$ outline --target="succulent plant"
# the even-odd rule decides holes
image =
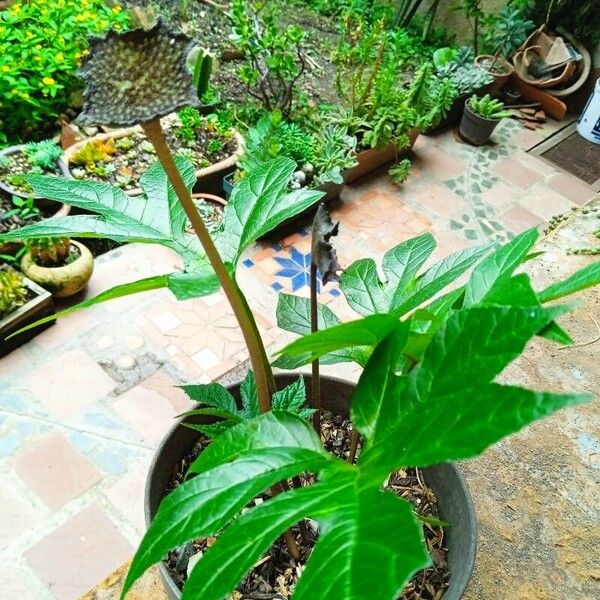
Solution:
[[[56,165],[56,163],[62,154],[62,149],[51,140],[45,140],[40,142],[32,142],[25,145],[23,152],[30,164],[38,167],[43,170],[53,169]]]
[[[196,88],[198,100],[202,101],[203,98],[209,89],[209,84],[214,64],[214,57],[210,50],[205,48],[196,48],[189,54],[193,61],[193,83]]]
[[[474,113],[486,119],[493,120],[498,120],[510,116],[510,112],[506,111],[504,103],[499,100],[493,98],[488,94],[480,98],[474,95],[469,99],[468,106]]]
[[[0,317],[3,317],[25,303],[27,299],[27,292],[22,275],[18,272],[10,268],[0,270]]]
[[[105,162],[110,160],[111,156],[115,154],[117,150],[112,139],[105,141],[94,139],[88,142],[71,156],[70,161],[72,164],[85,166],[89,171],[97,162]]]
[[[185,106],[198,104],[198,99],[186,61],[192,41],[182,33],[172,31],[160,17],[151,29],[136,29],[121,34],[111,29],[104,37],[90,37],[90,51],[79,72],[86,84],[83,102],[83,109],[78,119],[83,124],[130,126],[148,122],[179,110]]]
[[[40,238],[33,238],[26,241],[27,248],[32,257],[33,261],[38,265],[46,267],[56,267],[64,265],[68,259],[71,247],[71,240],[67,237],[44,237]]]

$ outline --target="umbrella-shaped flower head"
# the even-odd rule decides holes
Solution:
[[[104,36],[90,38],[90,52],[79,73],[85,82],[83,109],[78,121],[83,124],[119,126],[130,126],[151,121],[198,102],[197,96],[186,61],[192,42],[187,36],[170,30],[160,18],[151,29],[138,29],[123,33],[111,30]]]

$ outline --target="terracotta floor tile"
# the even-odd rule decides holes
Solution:
[[[40,518],[40,515],[29,502],[24,499],[20,491],[10,485],[10,480],[5,479],[4,483],[0,488],[0,547],[5,548],[12,542],[22,534],[35,527]]]
[[[122,537],[106,514],[95,504],[82,510],[27,551],[25,555],[27,562],[56,598],[58,600],[75,600],[85,593],[124,562],[131,557],[134,548]]]
[[[530,130],[526,128],[522,128],[522,130],[516,135],[514,139],[518,146],[524,150],[529,150],[544,140],[544,136],[539,132]]]
[[[99,481],[102,476],[94,465],[83,455],[61,434],[48,434],[28,443],[27,447],[16,454],[12,461],[16,472],[36,495],[52,510],[57,510],[66,503],[78,497]]]
[[[118,414],[133,430],[138,432],[143,438],[145,443],[152,446],[159,442],[174,422],[174,418],[178,413],[171,401],[166,397],[141,385],[137,385],[119,396],[112,405],[114,409]]]
[[[493,173],[506,181],[514,184],[524,189],[528,189],[542,178],[541,174],[513,158],[504,158],[493,165],[492,169]]]
[[[417,158],[416,164],[418,169],[427,172],[432,173],[441,180],[451,179],[464,172],[466,166],[463,160],[456,156],[442,150],[434,145],[429,145],[416,152]]]
[[[548,181],[547,185],[552,189],[576,204],[583,205],[594,197],[595,193],[593,189],[583,181],[571,175],[564,173],[559,173]]]
[[[542,185],[537,185],[528,191],[520,203],[525,208],[545,221],[549,221],[550,217],[569,211],[575,204],[565,197],[559,194],[549,187]]]
[[[91,312],[83,310],[69,315],[58,320],[55,325],[47,329],[34,338],[36,345],[41,347],[45,350],[52,350],[77,338],[77,336],[83,335],[98,323]]]
[[[544,223],[543,219],[517,204],[514,204],[503,213],[497,217],[497,220],[503,224],[508,230],[516,234],[522,233],[524,231],[533,227],[536,227]]]
[[[75,413],[82,411],[92,406],[96,401],[110,393],[114,388],[116,384],[108,375],[90,356],[80,349],[75,349],[58,356],[36,368],[32,369],[30,374],[20,383],[21,387],[29,392],[43,403],[46,409],[57,418],[65,420]]]
[[[188,407],[190,402],[188,397],[171,376],[163,369],[161,369],[151,376],[139,383],[141,386],[158,394],[168,399],[177,411],[183,412]]]
[[[468,205],[462,198],[444,186],[438,185],[432,185],[427,187],[412,198],[414,202],[439,215],[446,218],[451,218],[466,210]]]
[[[122,514],[141,536],[145,532],[144,505],[144,492],[146,479],[148,472],[148,467],[144,466],[130,471],[119,479],[116,483],[106,490],[105,494],[111,503],[120,514]]]

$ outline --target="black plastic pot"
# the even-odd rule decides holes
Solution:
[[[450,584],[443,600],[461,600],[473,570],[476,551],[476,522],[473,504],[466,482],[457,467],[452,464],[440,464],[421,470],[425,481],[437,496],[440,518],[452,525],[445,530],[449,569],[451,573]],[[154,457],[147,479],[145,493],[145,517],[147,526],[152,521],[174,471],[182,458],[188,454],[198,439],[199,433],[177,423],[162,441]],[[354,384],[330,377],[321,377],[321,390],[324,408],[340,415],[348,415]],[[160,562],[159,570],[167,596],[171,600],[181,599],[181,594],[163,562]],[[279,389],[296,382],[296,375],[276,375],[276,382]],[[208,417],[193,416],[186,420],[191,423],[208,423],[215,420]],[[229,388],[239,403],[239,384]],[[311,377],[305,374],[306,385],[310,387]]]
[[[228,202],[235,186],[234,181],[235,175],[235,171],[223,176],[223,183],[222,185],[224,197]]]
[[[450,108],[443,119],[442,118],[438,124],[428,129],[424,134],[432,134],[446,129],[458,125],[461,119],[463,112],[465,101],[473,95],[481,96],[486,94],[490,86],[486,85],[477,89],[461,95],[454,99]]]
[[[464,110],[459,129],[460,136],[466,141],[477,146],[486,144],[500,121],[485,118],[475,113],[469,106],[469,100],[466,100]]]

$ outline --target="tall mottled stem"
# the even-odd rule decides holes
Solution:
[[[175,164],[159,120],[155,119],[142,125],[144,132],[155,148],[158,157],[198,238],[202,245],[238,321],[248,348],[251,363],[256,379],[258,397],[261,411],[266,412],[271,408],[271,398],[275,388],[273,374],[255,321],[244,297],[225,266],[213,241],[200,216],[188,190]]]
[[[320,377],[320,364],[318,358],[312,364],[311,399],[311,406],[315,411],[313,418],[313,424],[319,437],[321,433],[321,400]],[[310,296],[311,318],[311,332],[314,333],[318,331],[318,315],[317,292],[317,266],[313,259],[310,269]]]

